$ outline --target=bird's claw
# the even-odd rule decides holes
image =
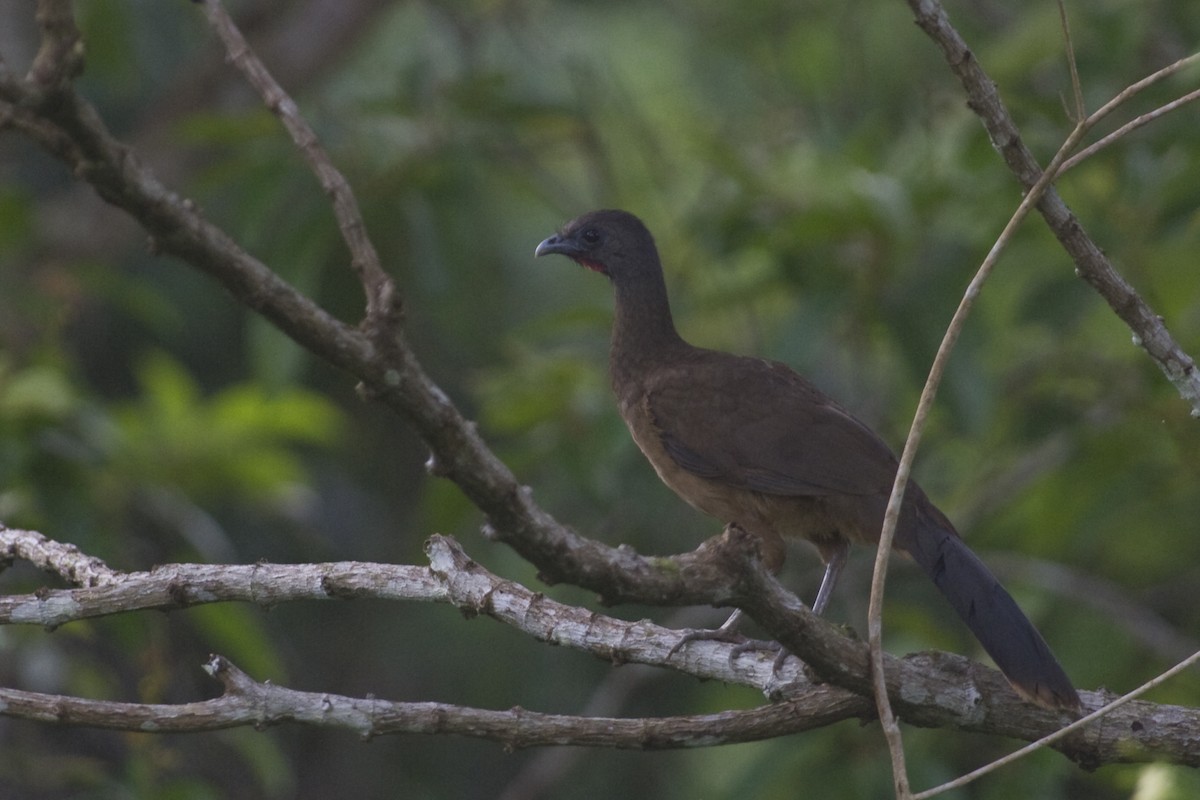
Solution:
[[[712,629],[694,629],[682,631],[679,639],[668,653],[668,659],[686,644],[695,641],[717,641],[735,645],[735,651],[739,648],[751,649],[754,645],[753,641],[726,625]]]
[[[730,654],[730,664],[743,653],[753,650],[759,650],[776,653],[772,668],[773,675],[777,676],[791,653],[777,641],[771,641],[748,639],[735,645]]]
[[[776,653],[772,669],[773,674],[777,676],[790,654],[779,642],[747,638],[726,624],[716,629],[694,629],[681,632],[681,636],[668,653],[668,659],[686,644],[695,641],[715,641],[733,644],[728,658],[731,668],[738,657],[753,650]]]

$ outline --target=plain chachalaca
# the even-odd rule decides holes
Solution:
[[[682,339],[674,326],[657,249],[649,231],[638,218],[621,210],[601,210],[582,215],[537,246],[535,255],[560,254],[610,278],[616,290],[610,369],[619,409],[636,442],[663,481],[693,507],[761,537],[764,565],[777,572],[784,559],[784,536],[804,537],[815,545],[827,568],[813,608],[819,614],[827,603],[851,542],[877,543],[898,462],[892,450],[872,430],[787,366],[776,362],[693,347]],[[1079,709],[1079,697],[1043,639],[993,574],[963,542],[952,525],[913,481],[909,483],[895,537],[895,548],[910,556],[935,583],[1021,697],[1048,708]]]

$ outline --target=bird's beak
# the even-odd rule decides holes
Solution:
[[[540,242],[535,251],[535,257],[538,257],[550,254],[561,254],[573,258],[581,255],[581,251],[577,244],[570,238],[556,234]]]

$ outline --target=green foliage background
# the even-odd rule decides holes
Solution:
[[[964,287],[1021,197],[949,72],[900,1],[843,3],[472,0],[390,5],[315,73],[279,74],[355,186],[375,242],[406,295],[410,337],[425,365],[550,511],[585,534],[654,554],[685,551],[718,529],[660,487],[616,417],[605,376],[610,287],[563,260],[533,261],[532,248],[564,220],[594,206],[630,208],[656,232],[681,329],[694,343],[781,358],[810,376],[900,445],[936,345]],[[124,570],[173,561],[241,562],[352,559],[419,563],[430,532],[452,533],[488,568],[540,589],[531,566],[478,535],[480,516],[453,487],[423,474],[424,450],[400,421],[355,397],[353,386],[182,265],[149,253],[136,229],[17,135],[0,137],[0,520],[73,542]],[[922,482],[1017,595],[1081,688],[1130,689],[1197,647],[1200,570],[1200,431],[1187,409],[1035,218],[1022,231],[987,287],[954,357],[918,467]],[[0,630],[0,681],[7,686],[140,702],[180,702],[214,694],[198,665],[219,651],[258,677],[313,691],[577,713],[606,688],[614,667],[444,608],[356,603],[257,608],[218,606],[73,624],[56,631]],[[363,305],[324,197],[269,114],[240,89],[198,11],[184,3],[91,0],[77,5],[89,49],[81,88],[114,128],[250,251],[348,321]],[[288,727],[167,738],[59,728],[0,719],[0,794],[6,797],[188,798],[497,797],[544,752],[507,753],[497,744],[456,739],[388,737],[365,744],[344,733]],[[1185,109],[1130,137],[1062,179],[1059,189],[1091,233],[1192,354],[1200,353],[1200,147],[1195,110]],[[778,741],[692,752],[560,752],[565,770],[544,796],[700,798],[885,797],[891,780],[879,731],[848,724]],[[1054,3],[954,3],[949,10],[1043,162],[1068,132],[1069,77]],[[1106,1],[1068,4],[1086,100],[1093,110],[1128,83],[1198,48],[1200,20],[1181,3]],[[1086,774],[1055,754],[1041,754],[951,797],[1166,798],[1200,793],[1195,775],[1166,767],[1108,767]],[[980,653],[920,576],[900,565],[889,587],[890,649]],[[694,712],[761,703],[754,693],[666,674],[645,677],[618,710],[627,716]],[[910,729],[907,746],[918,787],[946,779],[1011,749],[1013,742]],[[829,614],[863,629],[870,559],[858,552]],[[797,547],[786,576],[803,597],[816,590],[817,561]],[[1166,622],[1165,636],[1098,604],[1106,591]],[[242,3],[250,37],[298,5]],[[1200,704],[1200,683],[1190,674],[1155,692],[1156,701]],[[1132,108],[1144,112],[1196,84],[1195,71],[1150,92]],[[31,19],[14,10],[5,47],[36,42]],[[45,579],[19,567],[3,575],[5,592],[33,591]],[[667,620],[670,609],[616,608],[612,614]],[[558,586],[546,591],[569,602],[595,603],[585,592]]]

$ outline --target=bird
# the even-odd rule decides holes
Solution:
[[[615,295],[609,367],[618,408],[635,442],[663,482],[692,507],[759,537],[763,566],[777,573],[785,560],[785,538],[803,538],[814,544],[826,569],[811,610],[819,614],[826,608],[852,543],[876,545],[898,464],[894,451],[872,429],[787,365],[770,360],[697,347],[685,341],[675,328],[659,254],[652,234],[638,217],[624,210],[606,209],[583,213],[536,246],[535,257],[559,254],[611,280]],[[968,548],[952,524],[915,482],[909,482],[894,538],[894,549],[912,558],[959,615],[1021,698],[1051,710],[1080,710],[1080,697],[1044,639],[986,565]],[[732,628],[736,615],[718,631]]]

